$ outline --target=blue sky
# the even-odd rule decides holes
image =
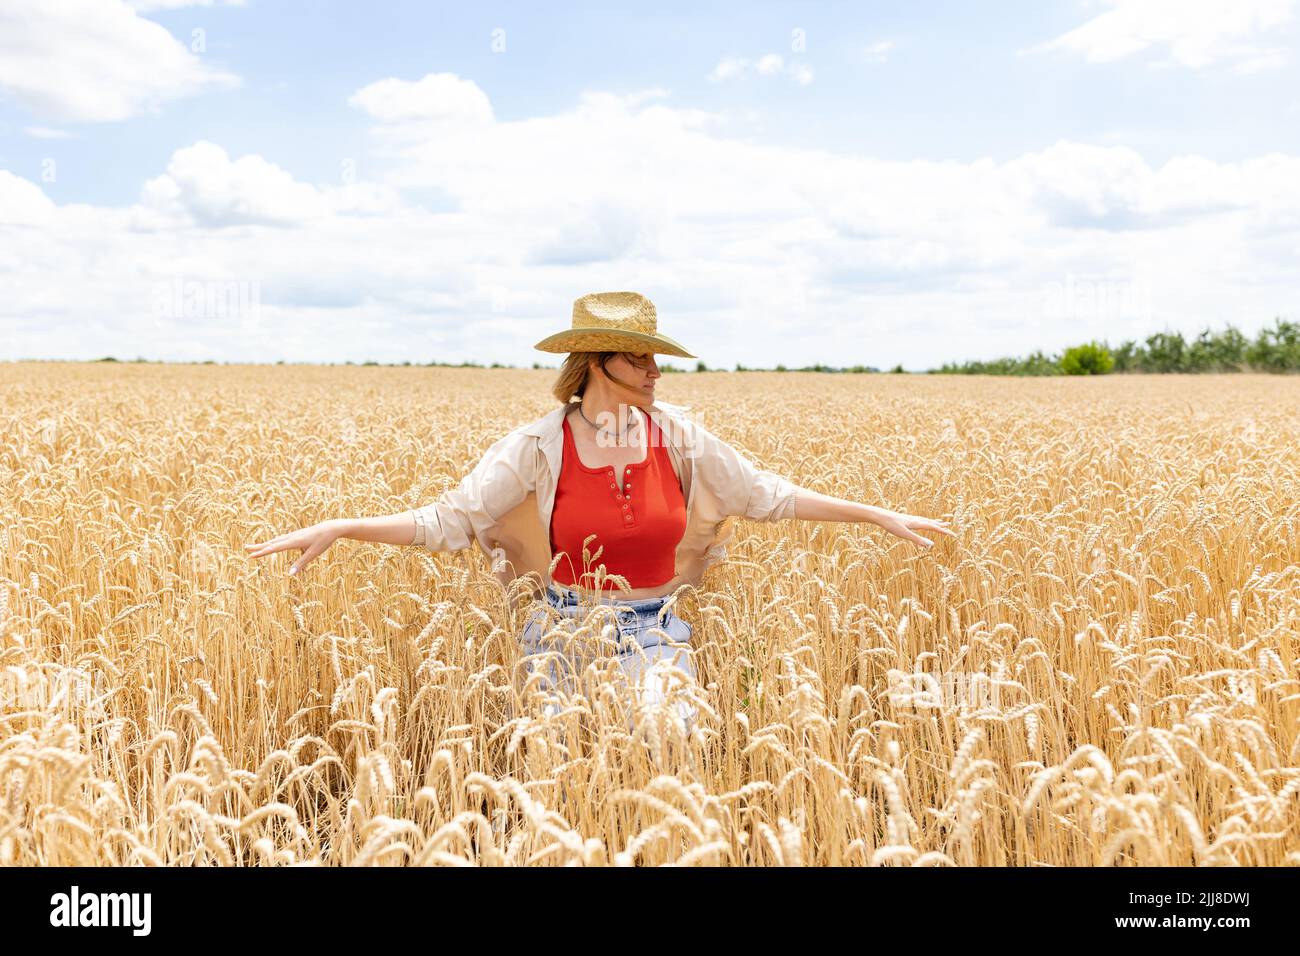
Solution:
[[[599,289],[637,289],[657,302],[662,329],[714,365],[823,362],[916,368],[1174,328],[1190,333],[1230,321],[1251,332],[1278,315],[1296,317],[1300,252],[1300,73],[1295,0],[996,3],[650,5],[355,3],[68,0],[48,5],[0,0],[0,288],[0,358],[127,357],[269,361],[555,361],[530,345],[567,324],[573,298]]]

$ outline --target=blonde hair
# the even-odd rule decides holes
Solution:
[[[559,374],[552,388],[553,395],[562,403],[567,403],[574,397],[582,398],[590,375],[589,360],[594,356],[602,369],[614,357],[621,354],[628,358],[634,364],[639,364],[635,359],[633,353],[611,351],[595,352],[570,352],[561,364]]]

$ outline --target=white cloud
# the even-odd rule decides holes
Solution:
[[[36,115],[59,121],[101,122],[121,120],[137,114],[158,110],[162,103],[214,89],[238,86],[239,77],[208,65],[156,22],[142,18],[121,0],[60,0],[56,3],[33,3],[26,0],[0,0],[0,90]]]
[[[198,6],[204,7],[219,6],[234,6],[241,7],[245,5],[246,0],[125,0],[129,6],[138,12],[149,12],[157,10],[166,10]]]
[[[1288,61],[1285,51],[1278,49],[1269,49],[1253,54],[1237,62],[1232,68],[1234,72],[1249,74],[1280,69],[1284,67]]]
[[[724,58],[719,62],[710,75],[711,80],[725,80],[735,78],[743,75],[748,61],[743,58],[733,56]]]
[[[24,131],[29,137],[40,139],[62,139],[75,138],[75,134],[68,131],[54,128],[35,126],[24,127]]]
[[[205,230],[244,226],[309,227],[329,217],[341,220],[355,216],[372,216],[395,213],[401,204],[396,192],[383,184],[343,179],[339,184],[320,187],[298,181],[290,173],[257,155],[246,155],[233,160],[223,147],[205,140],[175,151],[164,173],[145,182],[139,204],[131,209],[132,228],[155,231],[196,226]]]
[[[32,182],[0,172],[0,272],[8,292],[0,302],[1,357],[114,353],[186,358],[533,361],[532,343],[564,324],[573,298],[598,288],[639,288],[657,302],[662,329],[713,363],[901,362],[910,367],[1046,348],[1089,337],[1140,337],[1168,324],[1192,333],[1230,317],[1247,330],[1294,306],[1294,261],[1300,250],[1300,157],[1274,153],[1228,164],[1189,154],[1153,167],[1131,148],[1060,141],[1005,162],[895,161],[817,149],[769,146],[727,136],[729,116],[671,106],[661,89],[624,96],[589,91],[564,112],[508,121],[488,118],[491,111],[385,106],[363,169],[384,168],[383,179],[336,186],[306,183],[257,155],[232,157],[219,145],[202,141],[179,150],[128,209],[54,203]],[[244,282],[261,290],[261,325],[235,334],[221,317],[158,324],[149,314],[151,291],[178,278]],[[1047,306],[1053,289],[1091,284],[1151,289],[1149,310],[1101,309],[1065,321]],[[433,115],[444,121],[419,139],[409,124]],[[482,91],[444,84],[472,104]],[[388,136],[388,127],[408,127],[409,138]]]
[[[1022,52],[1065,50],[1083,55],[1088,62],[1112,62],[1151,49],[1165,50],[1167,58],[1153,62],[1154,66],[1201,68],[1217,63],[1228,63],[1244,73],[1276,68],[1287,62],[1284,49],[1257,46],[1256,37],[1291,21],[1297,0],[1103,0],[1111,8],[1069,32]]]
[[[450,73],[429,74],[415,82],[391,78],[371,83],[351,96],[348,101],[349,105],[360,108],[383,123],[428,122],[477,125],[492,122],[493,114],[489,99],[477,85]]]
[[[867,60],[871,62],[885,62],[889,55],[896,45],[896,41],[889,39],[885,39],[868,45],[864,51]]]
[[[210,142],[201,141],[175,152],[164,174],[146,182],[142,191],[142,202],[149,209],[170,217],[183,217],[209,227],[254,223],[290,225],[324,215],[329,211],[324,197],[312,186],[295,181],[289,173],[253,154],[232,161],[223,148]]]
[[[42,225],[52,221],[56,206],[44,193],[41,187],[0,168],[0,225]],[[21,251],[15,248],[14,253]]]
[[[812,68],[802,61],[786,61],[782,54],[770,53],[761,56],[755,60],[733,56],[723,57],[707,77],[710,81],[718,82],[736,79],[752,73],[764,76],[786,75],[801,85],[808,85],[814,79]]]

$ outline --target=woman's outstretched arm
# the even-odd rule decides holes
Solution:
[[[341,538],[397,545],[411,545],[415,536],[416,524],[412,511],[408,510],[386,516],[330,519],[295,531],[282,534],[263,543],[244,544],[248,557],[256,558],[286,550],[301,550],[303,555],[292,564],[287,573],[295,574]]]
[[[901,513],[878,507],[829,496],[797,486],[794,504],[794,515],[795,519],[849,522],[870,522],[895,535],[928,548],[934,543],[930,540],[920,535],[916,531],[926,531],[955,536],[943,521]]]
[[[691,424],[691,456],[698,459],[700,476],[711,484],[723,500],[726,513],[764,521],[792,519],[852,522],[870,522],[895,535],[925,547],[932,547],[932,541],[915,533],[920,530],[955,536],[944,522],[832,497],[798,486],[777,472],[757,467],[752,460],[699,424]]]
[[[500,517],[519,504],[535,487],[536,441],[518,429],[495,442],[458,486],[444,492],[435,502],[419,508],[378,517],[330,519],[259,543],[244,544],[249,557],[258,557],[284,550],[300,550],[304,554],[290,566],[288,573],[294,575],[341,538],[403,546],[419,546],[435,553],[468,549],[477,538],[486,552],[489,548],[484,538]]]

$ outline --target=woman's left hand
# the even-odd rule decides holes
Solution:
[[[955,536],[954,532],[948,528],[944,522],[938,520],[896,512],[880,508],[881,514],[877,524],[885,530],[897,536],[928,548],[933,545],[933,541],[916,533],[918,531],[926,531]]]

